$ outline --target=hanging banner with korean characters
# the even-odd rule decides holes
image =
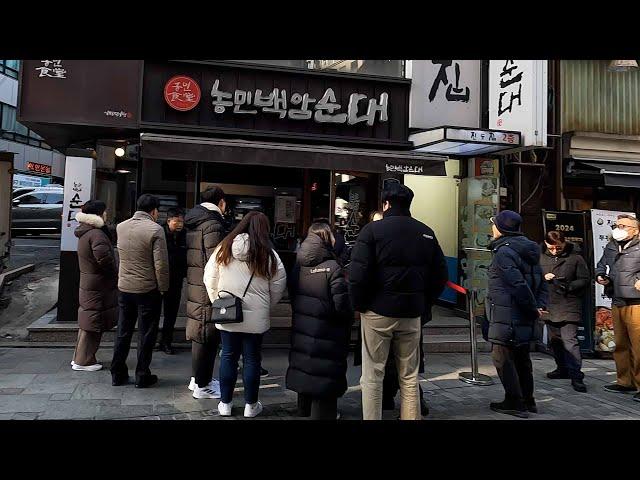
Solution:
[[[426,129],[443,126],[452,126],[476,128],[480,127],[480,102],[481,60],[406,60],[406,77],[412,79],[410,99],[409,120],[410,128],[417,128]]]
[[[595,287],[596,328],[595,329],[596,350],[611,352],[615,349],[611,311],[612,301],[604,292],[604,287],[596,282]],[[616,224],[618,216],[624,214],[635,216],[635,213],[627,212],[591,209],[591,217],[593,248],[593,258],[595,267],[602,257],[605,247],[611,240],[612,225]]]
[[[61,251],[77,251],[78,240],[74,233],[78,223],[75,219],[76,212],[79,212],[82,206],[91,199],[93,187],[93,182],[95,166],[95,159],[88,157],[76,157],[66,156],[64,191],[64,199],[62,223],[61,238]]]
[[[522,145],[543,147],[547,145],[548,79],[547,77],[547,60],[491,60],[489,64],[489,128],[517,131],[521,132],[523,139]]]

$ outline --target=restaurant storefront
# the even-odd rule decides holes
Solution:
[[[90,197],[106,201],[114,224],[132,216],[136,197],[143,193],[153,193],[161,199],[161,218],[171,206],[192,208],[207,185],[220,185],[228,196],[228,216],[237,222],[246,212],[257,209],[266,213],[271,220],[275,245],[287,268],[293,264],[296,248],[314,218],[327,218],[344,234],[346,242],[353,242],[372,211],[380,207],[379,193],[385,181],[403,181],[404,175],[445,176],[445,156],[411,150],[408,113],[411,79],[397,78],[218,61],[61,61],[64,76],[42,76],[43,61],[25,61],[21,75],[19,120],[44,137],[53,147],[68,151],[63,228],[58,321],[75,322],[77,294],[77,262],[72,235],[75,211]]]

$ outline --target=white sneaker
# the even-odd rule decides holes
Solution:
[[[193,398],[200,399],[219,399],[221,396],[219,391],[216,391],[208,387],[201,388],[197,386],[196,387],[193,392]]]
[[[232,402],[228,403],[220,402],[218,405],[218,412],[220,416],[231,416],[232,408]]]
[[[244,417],[248,418],[252,418],[257,416],[258,415],[263,411],[263,407],[260,401],[255,402],[257,403],[251,404],[246,404],[245,407],[244,413]]]
[[[103,366],[100,364],[96,364],[85,366],[79,365],[74,363],[71,368],[76,371],[96,371],[101,370]]]
[[[75,361],[74,363],[73,359],[70,363],[71,366],[75,365]]]
[[[220,391],[220,386],[219,381],[214,378],[205,388],[208,388],[214,391],[219,393]],[[197,386],[196,382],[195,381],[195,377],[191,377],[190,384],[189,382],[188,388],[189,390],[194,391],[194,390]]]

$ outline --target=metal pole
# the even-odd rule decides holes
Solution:
[[[476,290],[468,290],[467,292],[470,324],[470,338],[471,354],[472,372],[462,372],[458,375],[460,380],[466,383],[482,386],[492,385],[493,381],[490,376],[478,373],[477,345],[476,338],[476,324],[474,311],[473,309]]]

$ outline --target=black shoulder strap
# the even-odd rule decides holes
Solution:
[[[249,287],[251,283],[255,273],[256,272],[252,272],[250,279],[246,287],[242,297],[243,298],[245,297]]]

